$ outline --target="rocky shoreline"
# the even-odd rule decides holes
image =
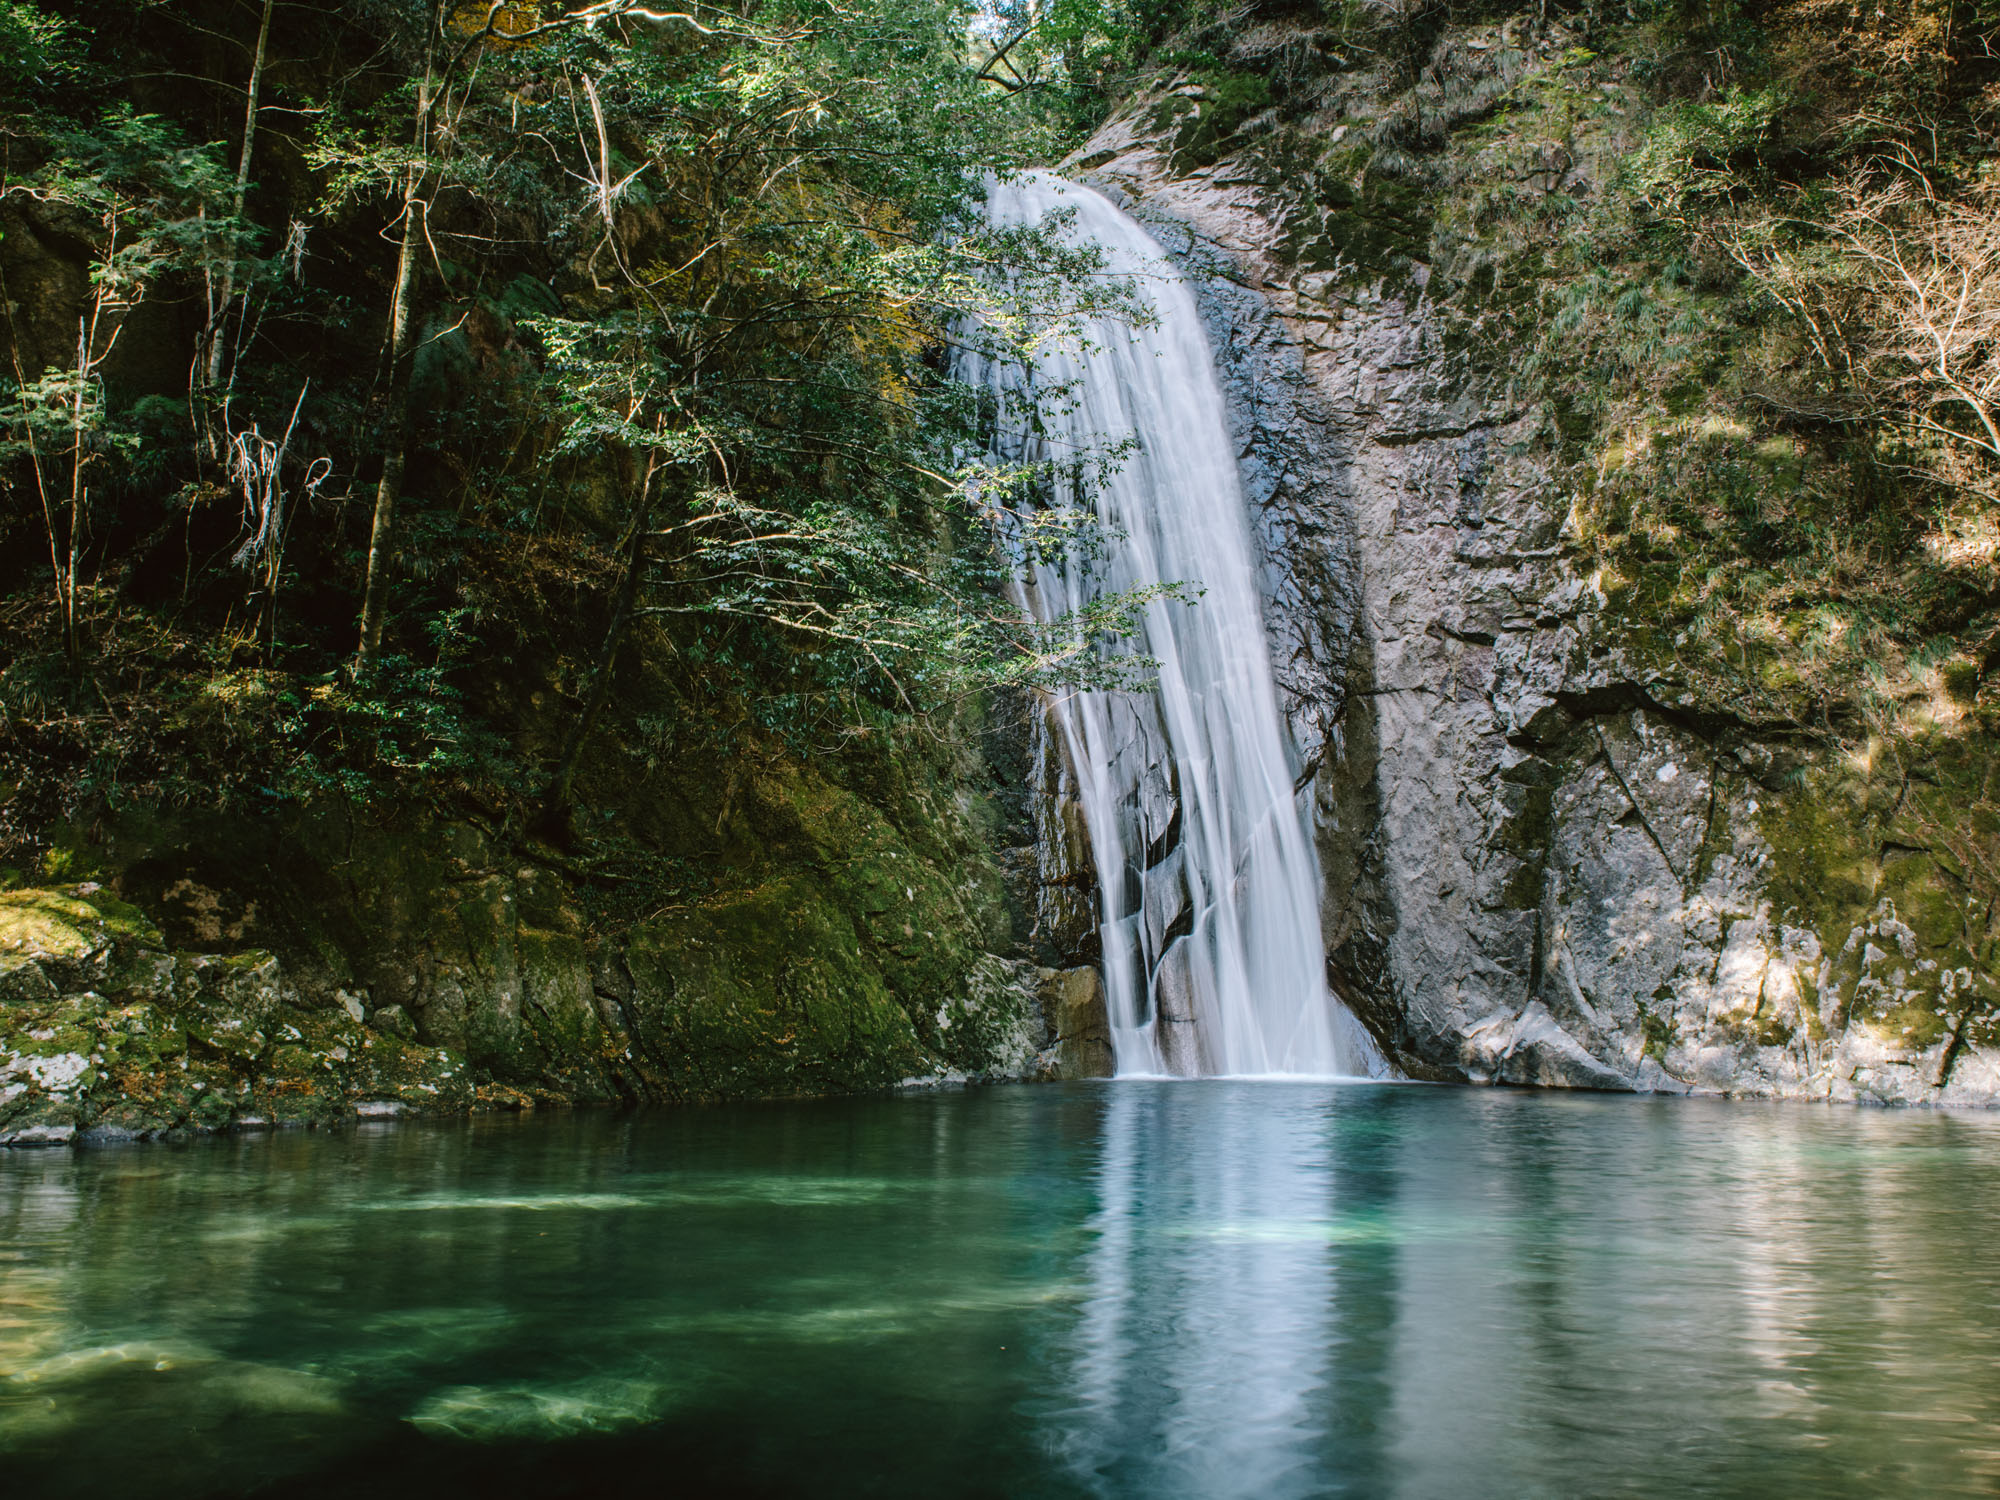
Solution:
[[[450,1047],[424,1044],[401,1004],[371,1005],[364,994],[298,983],[270,953],[198,954],[174,951],[139,910],[87,886],[0,893],[0,1146],[65,1146],[176,1138],[258,1128],[335,1127],[361,1120],[658,1100],[660,1094],[578,1092],[496,1078]],[[1014,1052],[1003,1064],[975,1072],[941,1068],[882,1084],[903,1088],[1107,1076],[1112,1062],[1096,970],[1034,970],[1034,998]],[[1747,1089],[1734,1080],[1684,1082],[1661,1074],[1651,1091],[1953,1107],[1984,1105],[1988,1099],[1966,1082],[1993,1064],[1977,1052],[1958,1063],[1958,1088],[1896,1091],[1867,1085],[1896,1060],[1867,1055],[1851,1036],[1841,1046],[1854,1068],[1846,1087]],[[1900,934],[1885,930],[1869,947],[1871,969],[1886,961]],[[598,1050],[608,1065],[630,1042],[608,1028]],[[1490,1082],[1532,1084],[1573,1080],[1505,1075]],[[1547,1047],[1561,1049],[1565,1036],[1544,1017]],[[1597,1087],[1630,1088],[1609,1076]]]
[[[401,1003],[373,1004],[367,989],[303,982],[269,951],[206,954],[175,951],[145,914],[88,883],[73,888],[0,892],[0,1145],[27,1146],[118,1142],[266,1127],[331,1126],[362,1119],[743,1096],[759,1089],[672,1092],[652,1082],[640,1052],[648,1043],[601,1014],[583,1049],[563,1060],[571,1081],[547,1074],[510,1080],[451,1046],[426,1044]],[[970,999],[956,1002],[960,1026],[987,1021],[997,1033],[985,1067],[967,1070],[942,1061],[881,1088],[1108,1073],[1110,1058],[1094,971],[1061,972],[1024,967],[1026,983],[988,995],[989,1017]],[[587,1065],[610,1084],[576,1087]]]

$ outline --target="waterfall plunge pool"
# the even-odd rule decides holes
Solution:
[[[356,1128],[61,1153],[0,1153],[0,1471],[6,1495],[592,1495],[619,1492],[757,1496],[1691,1496],[1992,1494],[2000,1472],[2000,1119],[1965,1115],[1385,1085],[1121,1081],[872,1099]]]

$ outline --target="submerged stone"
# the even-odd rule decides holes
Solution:
[[[653,1421],[670,1405],[669,1389],[657,1382],[606,1377],[596,1377],[560,1385],[454,1386],[435,1392],[405,1419],[425,1433],[472,1442],[541,1441],[612,1431]]]

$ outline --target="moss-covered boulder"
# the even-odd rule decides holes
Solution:
[[[367,1025],[359,1002],[298,990],[269,953],[199,955],[167,951],[157,928],[134,909],[87,886],[0,892],[0,1144],[62,1143],[80,1137],[125,1138],[263,1124],[318,1124],[350,1119],[358,1112],[437,1112],[466,1108],[475,1098],[464,1059],[442,1049],[421,1047]]]

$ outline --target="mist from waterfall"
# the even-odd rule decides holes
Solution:
[[[1021,602],[1041,621],[1055,621],[1097,597],[1181,583],[1194,598],[1157,597],[1146,605],[1141,636],[1111,649],[1151,656],[1160,664],[1155,692],[1077,691],[1056,696],[1051,712],[1074,772],[1100,884],[1103,975],[1119,1074],[1383,1076],[1388,1070],[1368,1035],[1326,987],[1319,915],[1320,873],[1273,680],[1245,502],[1212,353],[1190,287],[1139,223],[1094,191],[1039,172],[988,186],[987,214],[997,227],[1037,225],[1058,209],[1073,211],[1067,234],[1102,248],[1106,275],[1129,280],[1154,316],[1146,327],[1103,316],[1038,351],[1032,370],[967,354],[960,374],[992,391],[997,407],[994,455],[1003,462],[1083,462],[1120,452],[1083,495],[1096,510],[1100,542],[1025,566]]]

